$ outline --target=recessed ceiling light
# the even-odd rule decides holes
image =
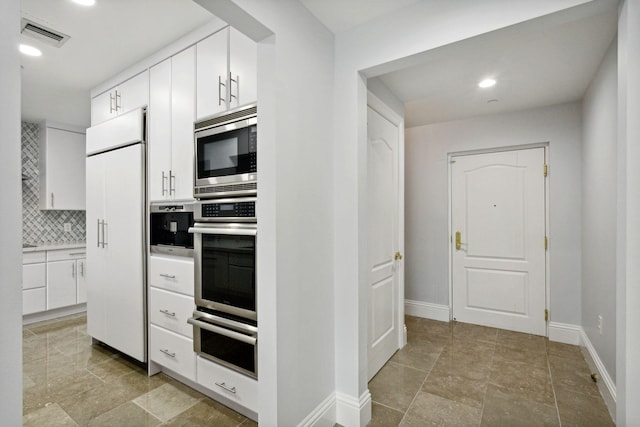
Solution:
[[[85,6],[92,6],[95,4],[95,0],[71,0],[75,3]]]
[[[493,86],[496,84],[496,80],[489,78],[488,78],[479,82],[478,85],[480,88],[488,88]]]
[[[26,55],[33,56],[41,56],[42,52],[38,49],[32,46],[23,44],[20,44],[19,47],[20,52]]]

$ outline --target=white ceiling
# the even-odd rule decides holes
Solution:
[[[61,47],[57,48],[35,39],[22,35],[22,42],[32,44],[43,51],[43,55],[37,58],[22,56],[22,119],[34,122],[44,119],[86,127],[90,121],[90,108],[89,93],[92,88],[210,20],[211,14],[191,0],[96,0],[96,5],[92,7],[78,6],[70,0],[22,0],[21,8],[24,17],[70,36],[69,40]]]
[[[405,126],[409,127],[501,112],[519,110],[581,100],[617,30],[617,10],[614,3],[608,11],[551,27],[545,25],[544,30],[530,22],[443,47],[427,53],[421,65],[380,76],[380,80],[405,103]],[[491,89],[479,89],[477,83],[488,76],[497,80],[497,84]]]

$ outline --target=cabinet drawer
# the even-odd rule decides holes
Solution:
[[[86,258],[86,247],[78,247],[80,248],[53,250],[47,251],[47,261],[56,261]]]
[[[23,314],[29,314],[44,311],[46,307],[46,288],[42,287],[42,288],[23,290]]]
[[[257,412],[258,408],[258,385],[257,381],[199,356],[197,358],[197,382],[203,386],[228,399],[237,403],[250,410]]]
[[[23,265],[23,282],[22,280],[23,289],[30,289],[42,287],[46,286],[46,263],[39,263],[37,264],[31,264]]]
[[[36,252],[23,252],[23,264],[43,263],[46,262],[46,252],[44,251],[38,251]]]
[[[186,322],[192,316],[195,306],[193,297],[183,295],[151,287],[149,295],[149,321],[154,324],[191,338],[193,337],[193,326]]]
[[[193,349],[193,341],[190,339],[159,327],[150,324],[149,331],[149,358],[153,361],[189,379],[196,380],[196,356]]]
[[[149,285],[155,287],[164,289],[192,296],[194,295],[194,264],[192,259],[186,258],[185,259],[158,257],[151,256],[149,259]]]

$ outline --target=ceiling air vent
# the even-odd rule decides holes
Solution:
[[[70,37],[69,36],[47,27],[22,17],[21,26],[21,33],[25,35],[42,41],[53,46],[58,47],[62,46]]]

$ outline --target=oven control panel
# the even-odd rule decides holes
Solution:
[[[200,209],[197,209],[199,215],[196,215],[196,220],[205,221],[249,221],[254,222],[256,219],[256,198],[238,198],[236,199],[227,199],[211,201],[205,201],[199,202]]]

